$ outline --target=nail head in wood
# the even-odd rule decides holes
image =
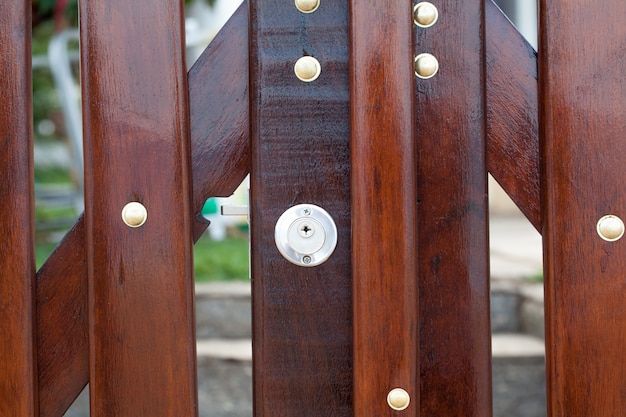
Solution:
[[[393,388],[389,393],[387,397],[387,401],[390,408],[394,410],[399,411],[405,410],[409,406],[410,402],[410,397],[407,391],[401,388]]]
[[[414,6],[413,12],[414,22],[418,27],[427,28],[433,26],[437,22],[438,18],[438,10],[436,6],[429,2],[420,2]]]
[[[439,64],[437,59],[432,54],[426,53],[422,53],[415,57],[415,72],[416,76],[422,79],[427,79],[431,78],[436,75],[439,69]]]
[[[304,13],[312,13],[316,11],[319,7],[320,3],[320,0],[295,0],[295,4],[297,9],[300,11]]]
[[[122,213],[122,219],[126,225],[132,228],[137,228],[142,226],[146,222],[147,218],[147,209],[141,203],[137,202],[130,202],[123,208]]]
[[[311,56],[303,56],[295,63],[294,70],[295,74],[301,81],[306,82],[310,82],[314,81],[318,78],[321,73],[321,66],[318,60]]]
[[[614,215],[606,215],[599,220],[597,224],[597,232],[600,237],[606,241],[611,242],[619,240],[624,234],[625,228],[623,221],[618,217]]]

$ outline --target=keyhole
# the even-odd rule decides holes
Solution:
[[[314,230],[310,225],[306,224],[305,224],[301,226],[300,225],[299,231],[301,236],[304,237],[310,237],[313,235],[314,231]]]

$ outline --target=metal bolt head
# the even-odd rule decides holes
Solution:
[[[320,0],[295,0],[295,4],[297,9],[300,11],[304,13],[312,13],[316,11],[319,7],[320,3]]]
[[[606,215],[601,218],[597,223],[597,232],[600,237],[606,241],[611,242],[619,240],[624,234],[625,229],[624,222],[618,217],[614,215]]]
[[[147,211],[145,207],[141,203],[137,202],[130,202],[123,208],[122,213],[122,219],[124,223],[128,226],[132,228],[137,228],[142,226],[146,222],[147,218]]]
[[[312,257],[307,255],[302,258],[302,260],[303,264],[307,264],[307,265],[311,263],[312,261]]]
[[[414,23],[418,26],[424,28],[430,27],[434,25],[438,19],[438,10],[432,3],[428,2],[421,2],[416,4],[414,8]]]
[[[410,401],[410,397],[407,391],[401,388],[394,388],[388,393],[387,400],[389,407],[396,411],[400,411],[404,410],[409,407]]]
[[[439,66],[438,60],[432,55],[428,53],[422,53],[415,57],[415,72],[416,76],[422,79],[427,79],[431,78],[438,72]]]
[[[321,66],[318,60],[311,56],[303,56],[297,60],[294,66],[294,71],[297,78],[304,82],[313,82],[318,78],[321,73]]]

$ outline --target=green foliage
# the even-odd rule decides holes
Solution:
[[[532,283],[543,283],[544,279],[543,272],[541,271],[533,275],[526,278],[526,281]]]
[[[57,0],[33,0],[33,5],[39,13],[44,14],[51,13],[54,8],[56,4]]]
[[[42,266],[45,261],[57,246],[55,243],[45,242],[38,242],[35,247],[36,262],[36,266],[37,270]]]
[[[228,238],[222,241],[213,241],[205,235],[196,244],[194,248],[195,282],[224,281],[230,281],[234,280],[245,281],[249,279],[249,251],[247,238]],[[55,248],[56,244],[44,242],[39,242],[36,247],[37,268],[39,268],[49,256]]]
[[[210,239],[205,235],[195,244],[194,251],[195,277],[196,282],[203,282],[221,280],[248,280],[249,276],[249,244],[247,238],[228,238],[222,241],[214,241]]]

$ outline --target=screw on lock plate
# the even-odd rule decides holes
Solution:
[[[275,229],[275,242],[281,254],[289,261],[300,266],[310,267],[318,265],[326,261],[334,251],[337,243],[337,228],[330,214],[320,207],[312,204],[300,204],[285,211],[278,220]]]

